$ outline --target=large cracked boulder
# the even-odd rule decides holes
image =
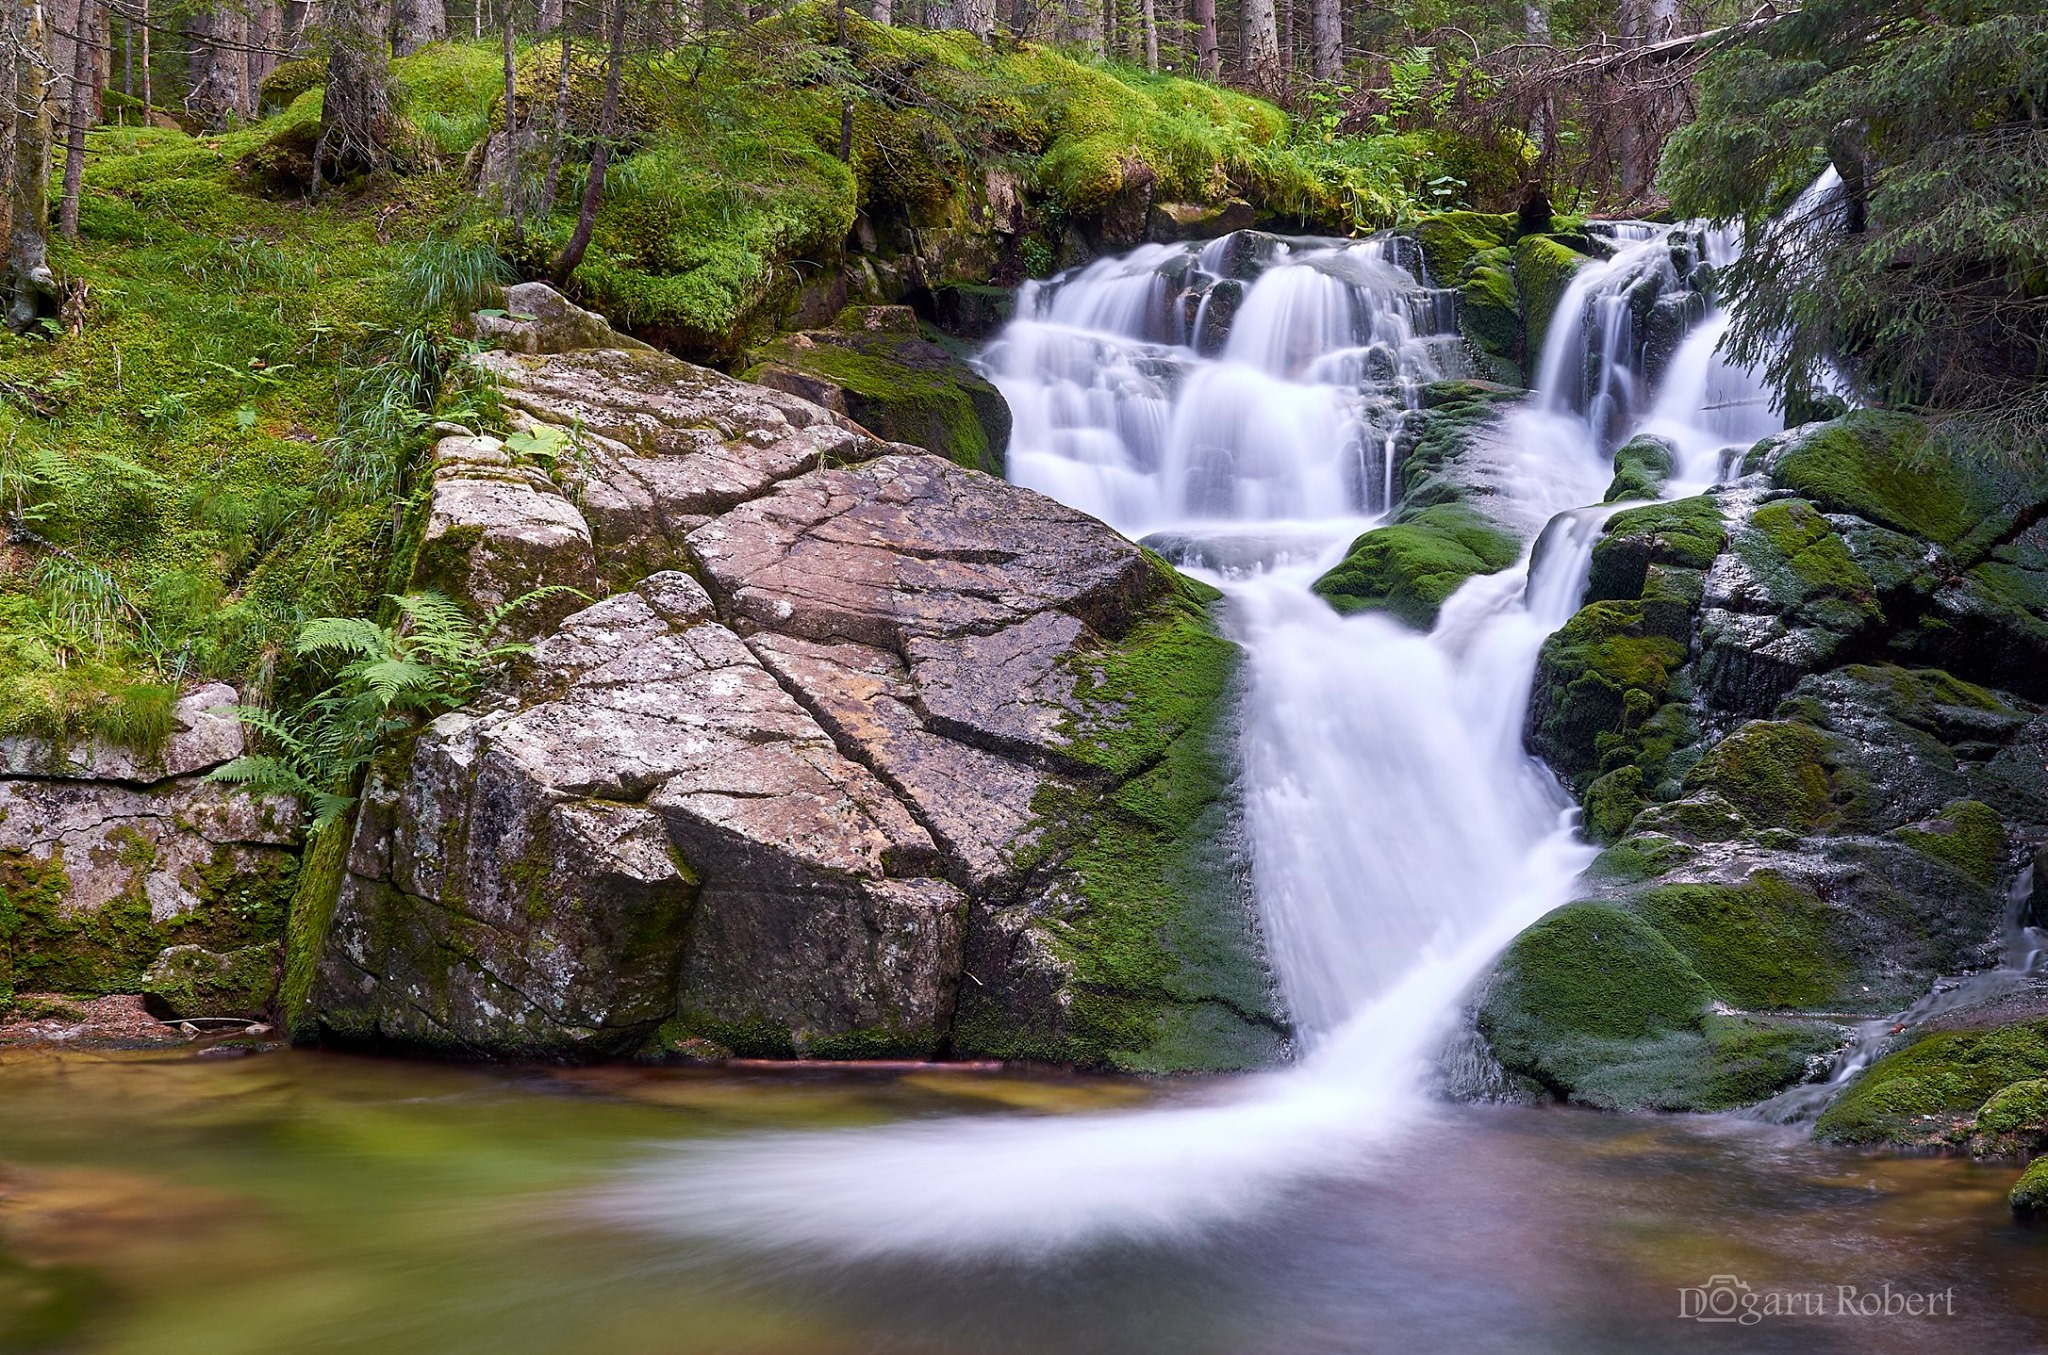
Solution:
[[[517,675],[470,709],[439,718],[379,762],[344,850],[325,851],[302,902],[311,925],[284,1002],[299,1037],[478,1054],[571,1057],[721,1048],[754,1055],[988,1055],[1159,1071],[1246,1067],[1275,1056],[1284,1038],[1232,846],[1235,823],[1227,735],[1235,651],[1214,632],[1202,590],[1099,523],[1025,489],[873,437],[823,407],[652,354],[599,351],[488,359],[525,434],[509,441],[451,434],[440,447],[423,568],[472,599],[559,582],[604,596],[564,617],[537,620],[537,644]],[[552,467],[522,462],[511,447],[561,443]]]

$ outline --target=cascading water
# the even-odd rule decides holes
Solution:
[[[1473,983],[1515,933],[1566,898],[1590,851],[1573,836],[1569,800],[1522,746],[1522,723],[1539,645],[1575,609],[1606,508],[1581,509],[1606,487],[1611,448],[1650,416],[1684,433],[1687,457],[1714,455],[1764,417],[1714,395],[1740,386],[1683,332],[1669,335],[1691,414],[1654,394],[1657,355],[1637,329],[1642,314],[1713,321],[1680,263],[1704,250],[1699,233],[1626,227],[1612,258],[1583,267],[1565,297],[1542,363],[1546,388],[1503,429],[1499,511],[1542,539],[1518,567],[1466,583],[1427,636],[1373,615],[1342,619],[1308,589],[1364,522],[1390,510],[1399,433],[1422,383],[1468,372],[1448,295],[1432,288],[1409,241],[1283,241],[1243,233],[1198,247],[1150,246],[1022,292],[1018,315],[984,359],[1013,408],[1012,477],[1215,569],[1250,670],[1242,736],[1254,882],[1271,958],[1305,1052],[1292,1068],[1190,1092],[1158,1109],[1088,1117],[946,1121],[691,1145],[644,1168],[606,1204],[607,1214],[662,1230],[837,1253],[1026,1254],[1123,1236],[1175,1236],[1257,1208],[1304,1179],[1371,1166],[1374,1146],[1427,1112],[1430,1074]]]

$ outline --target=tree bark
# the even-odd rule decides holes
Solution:
[[[140,58],[141,64],[142,101],[144,106],[144,125],[150,125],[150,111],[153,107],[153,88],[150,16],[150,0],[139,0],[139,18],[142,25]]]
[[[1311,68],[1313,77],[1320,81],[1334,81],[1341,75],[1343,66],[1343,34],[1341,0],[1311,0]]]
[[[624,60],[628,8],[623,0],[615,0],[611,21],[603,97],[600,110],[598,131],[577,223],[571,238],[553,264],[551,275],[557,286],[566,288],[575,270],[581,263],[589,245],[602,197],[612,138],[616,135],[617,110]]]
[[[1140,12],[1145,62],[1148,72],[1156,73],[1159,69],[1159,47],[1156,8],[1156,0],[1142,0]]]
[[[86,148],[86,133],[93,120],[98,73],[97,32],[100,17],[94,0],[86,0],[77,10],[72,72],[67,119],[66,158],[59,212],[59,231],[63,237],[75,240],[78,236],[79,201]]]
[[[14,333],[24,333],[53,308],[60,290],[47,262],[48,185],[51,129],[50,89],[51,75],[47,29],[37,0],[15,0],[10,13],[15,93],[13,131],[13,173],[10,188],[10,226],[8,271],[9,306],[5,323]]]
[[[995,0],[962,0],[960,7],[960,21],[965,29],[986,42],[993,37],[995,29]]]
[[[552,125],[552,143],[538,211],[543,217],[553,212],[558,194],[561,172],[565,161],[568,142],[568,110],[572,83],[573,45],[569,31],[566,27],[560,30],[560,59]]]
[[[317,4],[312,0],[286,0],[283,11],[280,46],[289,58],[304,57],[308,48],[308,36],[318,17]]]
[[[1220,33],[1218,25],[1216,0],[1193,0],[1193,23],[1196,29],[1197,52],[1196,57],[1197,73],[1203,77],[1213,79],[1219,75],[1221,62]]]
[[[538,14],[537,31],[541,33],[553,32],[562,27],[564,15],[564,0],[541,0]],[[480,6],[483,0],[476,0]]]
[[[431,43],[446,40],[449,32],[445,0],[396,0],[393,52],[399,57],[413,54]]]
[[[188,105],[202,116],[209,125],[217,125],[231,117],[245,114],[248,104],[246,48],[249,44],[249,17],[238,4],[222,4],[196,18],[190,31],[194,38],[194,55]]]
[[[871,20],[879,26],[891,26],[893,21],[893,6],[890,0],[872,0],[871,9]]]
[[[283,12],[276,3],[258,3],[250,10],[248,32],[250,46],[246,54],[246,103],[244,111],[248,116],[255,117],[261,114],[261,86],[278,64],[276,49],[282,47]]]
[[[515,57],[514,13],[508,6],[502,29],[502,59],[505,131],[507,154],[504,210],[511,224],[513,241],[518,242],[523,236],[521,201],[523,140],[519,119]]]
[[[1278,45],[1277,22],[1274,0],[1242,0],[1243,39],[1242,58],[1245,77],[1254,85],[1261,88],[1273,88],[1278,72]]]
[[[325,7],[329,50],[329,65],[315,173],[323,159],[340,175],[380,170],[388,166],[388,145],[392,129],[391,88],[387,38],[390,17],[389,0],[329,0]]]

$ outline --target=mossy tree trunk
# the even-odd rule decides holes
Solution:
[[[60,291],[47,261],[48,184],[52,119],[49,92],[52,82],[47,29],[37,0],[17,0],[10,10],[7,37],[14,86],[13,173],[9,197],[11,217],[7,282],[10,299],[5,323],[15,333],[25,332],[52,309]]]
[[[328,0],[324,8],[329,61],[315,173],[330,165],[337,177],[383,169],[388,165],[393,116],[387,31],[390,25],[390,0]]]

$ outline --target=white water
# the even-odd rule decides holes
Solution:
[[[1613,260],[1580,271],[1541,367],[1552,387],[1508,418],[1497,474],[1503,517],[1547,534],[1531,562],[1465,584],[1427,636],[1373,615],[1342,619],[1307,590],[1362,525],[1391,507],[1397,434],[1422,382],[1467,371],[1444,295],[1421,284],[1402,242],[1296,242],[1247,251],[1243,238],[1196,248],[1151,246],[1022,293],[1019,314],[985,359],[1015,412],[1012,477],[1136,533],[1168,527],[1239,562],[1218,580],[1249,665],[1243,749],[1254,884],[1272,963],[1303,1051],[1292,1067],[1187,1091],[1159,1109],[1066,1118],[976,1118],[688,1144],[636,1173],[605,1205],[608,1215],[679,1234],[837,1254],[1030,1255],[1118,1238],[1184,1235],[1238,1217],[1319,1176],[1374,1170],[1375,1149],[1428,1115],[1432,1062],[1454,1032],[1470,988],[1518,931],[1567,898],[1591,850],[1574,838],[1570,803],[1521,741],[1536,652],[1576,606],[1606,509],[1579,510],[1605,490],[1612,445],[1648,414],[1685,434],[1686,457],[1719,460],[1724,438],[1711,348],[1673,360],[1693,415],[1651,391],[1642,354],[1615,301],[1646,276],[1679,289],[1668,246],[1640,227]],[[1235,309],[1225,271],[1257,272]]]

